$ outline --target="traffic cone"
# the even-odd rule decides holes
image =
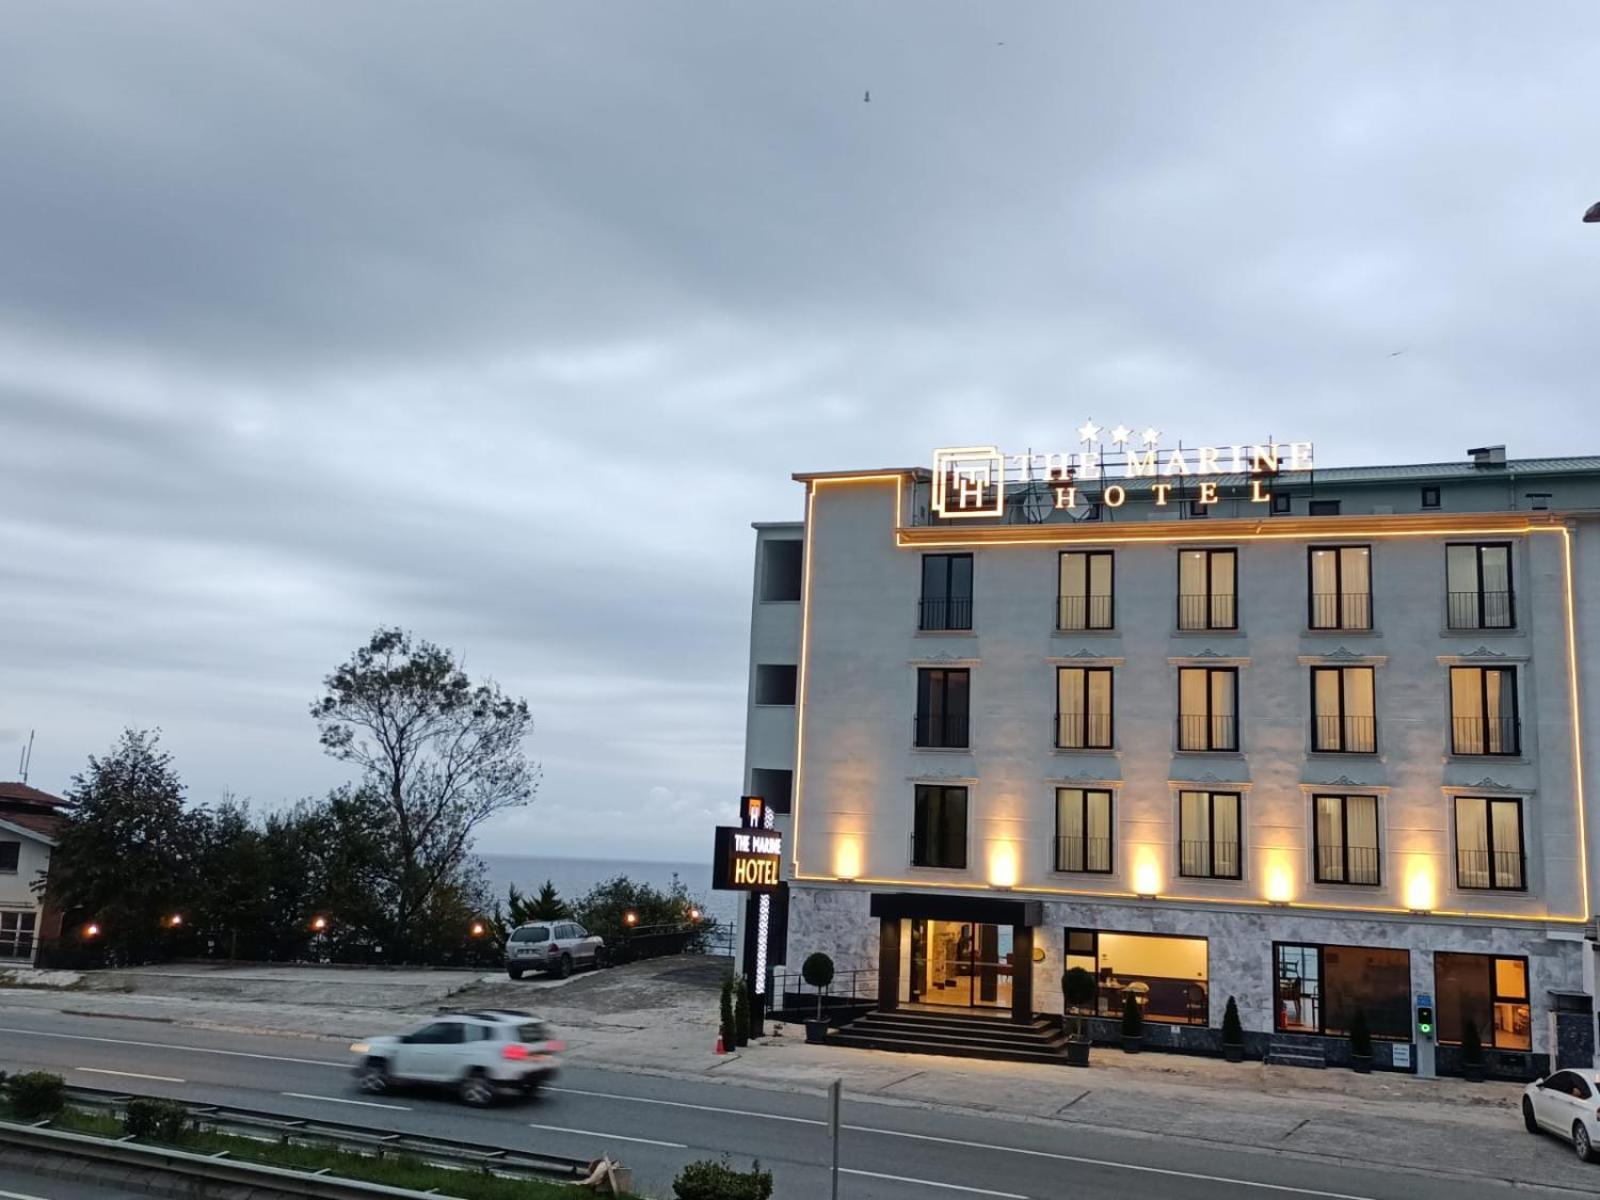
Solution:
[[[720,1056],[726,1053],[723,1036],[720,1032],[716,1042],[715,1053]]]

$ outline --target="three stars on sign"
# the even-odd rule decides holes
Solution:
[[[1125,449],[1135,432],[1120,424],[1115,428],[1109,431],[1112,444]],[[1090,419],[1078,429],[1080,440],[1086,443],[1092,443],[1098,440],[1100,433],[1105,432]],[[1141,436],[1146,448],[1158,445],[1161,431],[1153,426],[1145,429]]]

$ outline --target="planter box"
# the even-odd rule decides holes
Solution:
[[[1245,1046],[1241,1043],[1235,1044],[1223,1043],[1222,1052],[1227,1062],[1238,1063],[1243,1061]]]
[[[1068,1065],[1089,1067],[1091,1044],[1088,1040],[1069,1040],[1065,1045],[1065,1052]]]
[[[824,1043],[831,1024],[827,1019],[809,1019],[805,1021],[806,1039],[808,1043],[815,1044]]]
[[[1143,1039],[1142,1036],[1131,1036],[1123,1035],[1121,1040],[1124,1052],[1131,1054],[1135,1054],[1140,1052]]]
[[[1370,1074],[1372,1066],[1372,1055],[1351,1054],[1352,1067],[1355,1072],[1361,1074]]]

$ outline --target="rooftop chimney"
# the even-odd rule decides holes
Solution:
[[[1504,445],[1497,445],[1471,449],[1467,452],[1472,456],[1474,467],[1481,468],[1505,467],[1506,463],[1506,449]]]

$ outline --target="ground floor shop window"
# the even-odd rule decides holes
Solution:
[[[33,912],[0,912],[0,959],[18,959],[31,960],[33,953],[37,915]]]
[[[1121,1016],[1127,996],[1134,995],[1148,1021],[1200,1025],[1209,1024],[1208,944],[1206,938],[1165,936],[1067,929],[1065,970],[1080,966],[1094,974],[1097,982],[1097,1014],[1104,1016]]]
[[[1460,1044],[1468,1021],[1474,1022],[1483,1045],[1506,1050],[1531,1051],[1531,1012],[1529,1002],[1527,958],[1438,952],[1435,956],[1436,1011],[1440,1043]]]
[[[1409,1039],[1411,998],[1409,952],[1404,950],[1313,944],[1275,943],[1275,1028],[1285,1032],[1347,1036],[1356,1011],[1364,1011],[1373,1037],[1400,1040]]]

